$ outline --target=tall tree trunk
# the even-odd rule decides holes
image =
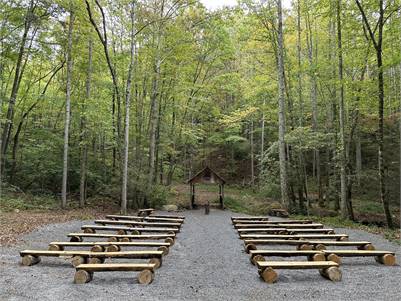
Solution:
[[[86,83],[86,93],[84,102],[82,106],[81,120],[80,125],[80,133],[81,131],[80,140],[80,207],[83,207],[85,205],[86,197],[86,187],[87,165],[87,161],[88,151],[87,147],[86,126],[86,118],[85,116],[86,106],[85,102],[89,101],[91,96],[92,67],[93,47],[93,41],[90,36],[88,43],[88,65]]]
[[[6,120],[4,126],[2,135],[1,152],[3,160],[5,159],[5,155],[7,151],[9,140],[10,135],[14,117],[14,108],[20,85],[21,79],[23,75],[23,57],[25,53],[25,48],[28,36],[29,31],[31,27],[35,6],[33,0],[31,0],[25,17],[24,26],[24,31],[22,37],[17,59],[16,64],[14,78],[6,116]],[[0,169],[2,165],[0,161]]]
[[[285,133],[286,129],[285,122],[285,93],[284,70],[284,51],[283,34],[282,1],[278,0],[277,3],[278,25],[278,57],[277,61],[278,65],[278,91],[279,113],[278,111],[279,119],[279,154],[280,176],[281,197],[282,203],[284,207],[288,207],[289,203],[288,192],[288,180],[287,175],[286,152]]]
[[[135,57],[135,1],[132,1],[131,4],[131,38],[130,45],[131,49],[130,56],[130,63],[128,72],[126,89],[125,114],[125,122],[124,145],[123,167],[122,182],[121,210],[124,215],[127,211],[127,193],[128,173],[129,139],[130,117],[130,110],[131,90],[133,74],[134,65]]]
[[[252,119],[250,126],[250,138],[251,156],[251,185],[253,186],[255,181],[255,177],[254,160],[254,156],[255,158],[254,151],[254,123]]]
[[[67,62],[66,96],[65,118],[64,137],[64,145],[63,166],[62,189],[62,200],[61,207],[65,209],[67,202],[67,189],[68,167],[68,162],[69,140],[70,117],[71,111],[71,88],[73,60],[72,59],[72,44],[73,24],[75,15],[71,9],[70,14],[68,30],[67,55],[66,62]]]
[[[347,205],[347,193],[346,170],[346,162],[345,139],[345,123],[344,96],[343,69],[342,42],[342,33],[341,10],[341,0],[337,0],[337,7],[336,11],[337,17],[337,32],[338,54],[338,76],[340,84],[339,103],[340,135],[339,139],[340,145],[339,153],[340,151],[340,170],[341,200],[340,205],[341,213],[344,218],[349,218],[349,213]]]

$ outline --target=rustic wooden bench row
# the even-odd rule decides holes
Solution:
[[[311,224],[314,222],[311,220],[300,220],[302,219],[294,220],[287,220],[271,221],[267,219],[254,219],[250,220],[244,219],[232,219],[232,222],[234,225],[239,223],[244,224]]]
[[[118,258],[141,259],[150,259],[150,262],[156,264],[156,267],[161,267],[162,261],[163,251],[156,251],[152,250],[142,251],[133,251],[111,252],[103,252],[81,251],[73,250],[75,251],[60,251],[38,250],[25,250],[20,252],[20,256],[22,257],[22,265],[29,266],[34,265],[40,262],[41,257],[73,257],[71,262],[74,267],[84,263],[103,263],[106,258]]]
[[[243,239],[284,239],[289,240],[310,239],[328,239],[333,240],[333,239],[342,241],[347,240],[348,240],[348,235],[346,234],[297,234],[293,235],[287,234],[278,235],[266,234],[261,234],[255,233],[253,234],[240,234],[240,238]]]
[[[274,283],[277,281],[278,277],[277,273],[274,269],[319,269],[320,274],[324,277],[332,281],[341,281],[342,277],[342,274],[338,264],[332,261],[314,261],[310,262],[306,261],[292,261],[288,262],[284,261],[257,261],[256,263],[258,268],[259,276],[267,283]]]
[[[178,228],[155,228],[157,227],[151,228],[134,227],[118,226],[112,226],[90,225],[84,225],[80,228],[86,233],[96,233],[96,230],[107,231],[115,231],[119,233],[117,234],[127,234],[127,232],[131,232],[131,234],[135,234],[138,235],[144,232],[174,233],[180,232]]]
[[[306,229],[320,229],[324,227],[324,225],[319,223],[303,224],[287,224],[283,223],[271,224],[253,224],[243,223],[239,223],[234,225],[235,229],[258,228],[273,228],[275,227],[291,229],[295,228]]]
[[[138,216],[148,216],[154,212],[156,210],[152,208],[148,208],[146,209],[142,209],[138,210]]]
[[[106,215],[105,219],[116,220],[128,220],[141,221],[160,222],[165,222],[182,223],[180,224],[184,223],[184,219],[182,218],[176,218],[172,217],[172,218],[161,218],[151,216],[145,217],[134,216],[116,215]]]
[[[163,255],[167,255],[169,251],[170,243],[166,242],[152,242],[146,241],[124,242],[62,242],[59,241],[55,242],[51,242],[49,245],[49,251],[63,251],[67,247],[90,247],[92,252],[116,252],[121,251],[121,247],[153,247],[158,248],[159,251],[163,251]]]
[[[126,225],[130,226],[151,227],[168,227],[179,228],[181,227],[181,223],[166,222],[152,222],[144,221],[146,222],[139,221],[119,220],[111,220],[105,219],[107,220],[95,220],[94,224],[109,225]]]
[[[74,283],[78,284],[82,284],[90,282],[93,278],[94,272],[120,271],[129,271],[127,272],[139,271],[137,279],[139,284],[149,284],[153,282],[156,266],[156,264],[148,263],[149,264],[139,263],[109,263],[105,264],[81,264],[76,267],[76,272],[74,278]]]
[[[92,238],[96,239],[103,238],[107,238],[109,242],[115,242],[119,241],[124,242],[128,242],[134,240],[159,240],[163,239],[167,242],[173,245],[175,241],[175,233],[161,234],[138,234],[140,235],[132,234],[118,234],[96,233],[84,233],[79,232],[75,233],[70,233],[67,235],[70,239],[71,242],[82,242],[84,238]]]
[[[239,235],[243,234],[252,233],[256,233],[277,234],[287,234],[292,235],[290,234],[308,233],[312,233],[331,234],[335,234],[334,229],[329,228],[319,229],[297,228],[292,229],[292,228],[281,227],[278,227],[274,228],[245,228],[237,229]]]
[[[328,246],[353,246],[360,250],[373,250],[375,249],[372,243],[368,241],[341,241],[319,240],[305,240],[275,239],[245,239],[244,242],[246,252],[249,253],[250,250],[256,250],[258,245],[292,245],[296,246],[298,250],[324,250]]]
[[[382,264],[389,266],[395,265],[395,253],[389,251],[367,250],[321,250],[323,251],[315,250],[249,250],[251,262],[256,265],[256,261],[263,261],[265,257],[270,257],[274,256],[279,257],[286,257],[305,256],[311,261],[322,261],[326,260],[336,262],[337,264],[341,264],[341,257],[375,257],[376,261]]]

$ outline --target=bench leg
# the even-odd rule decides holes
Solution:
[[[142,233],[140,232],[141,231],[135,230],[130,233],[133,235],[139,235]]]
[[[323,244],[316,244],[314,247],[315,250],[320,250],[318,251],[326,250],[326,246]]]
[[[250,260],[253,265],[256,265],[257,261],[265,261],[265,258],[261,255],[257,255],[255,256],[251,256]]]
[[[170,243],[170,246],[173,246],[175,242],[175,240],[173,238],[169,237],[165,239],[165,242]]]
[[[174,231],[170,231],[166,234],[173,235],[175,235],[175,232]]]
[[[96,233],[96,231],[94,229],[90,228],[85,228],[84,231],[84,233]]]
[[[93,258],[89,258],[88,263],[91,264],[103,264],[105,262],[105,258],[91,257]]]
[[[86,261],[87,261],[85,257],[81,256],[74,256],[71,261],[71,265],[72,263],[73,267],[77,267],[78,265],[86,263]]]
[[[77,284],[82,284],[90,282],[93,278],[93,274],[94,273],[83,270],[77,270],[74,277],[74,283]]]
[[[277,272],[273,269],[270,267],[260,271],[259,273],[262,279],[267,283],[275,283],[277,280],[278,276]]]
[[[104,247],[100,245],[94,245],[91,249],[92,252],[104,252]]]
[[[162,260],[159,258],[151,258],[149,261],[150,264],[155,264],[155,268],[154,266],[155,269],[161,268],[160,267],[162,264]]]
[[[144,284],[147,285],[153,282],[154,278],[154,272],[153,272],[149,270],[144,270],[140,272],[137,279],[140,284]]]
[[[315,254],[310,256],[308,256],[308,261],[326,261],[325,255],[320,253]]]
[[[247,244],[246,243],[245,248],[246,253],[249,253],[250,250],[256,250],[257,248],[255,244]]]
[[[121,247],[117,245],[111,245],[106,247],[106,252],[117,252],[121,251]]]
[[[161,251],[163,252],[163,256],[164,256],[168,255],[169,251],[169,248],[165,246],[162,246],[160,247],[156,250]]]
[[[109,239],[108,237],[108,242],[117,242],[118,240],[118,238],[116,237],[110,237]]]
[[[328,254],[326,257],[327,261],[332,261],[340,265],[341,265],[341,257],[337,256],[339,255],[333,254]]]
[[[126,230],[118,230],[117,233],[117,235],[126,235],[127,234]]]
[[[390,254],[386,254],[382,256],[376,256],[375,259],[378,263],[383,264],[387,266],[391,266],[395,265],[396,261],[396,259],[394,255]]]
[[[22,265],[27,266],[31,266],[36,264],[40,262],[41,261],[40,257],[35,256],[31,255],[26,255],[22,257],[22,262],[21,260]]]
[[[328,268],[319,270],[320,273],[323,277],[332,281],[341,281],[342,277],[342,273],[340,269],[337,267],[330,267]]]
[[[54,244],[50,244],[48,250],[51,251],[63,251],[64,249],[64,247],[59,245]]]
[[[82,237],[77,236],[73,236],[70,238],[70,242],[82,242],[83,241]]]
[[[119,240],[122,242],[131,242],[131,239],[128,237],[124,237]]]
[[[313,250],[313,246],[309,244],[300,244],[302,245],[298,245],[297,249],[300,250]]]
[[[349,238],[344,236],[342,237],[341,237],[337,240],[342,241],[348,241],[349,239]]]
[[[375,250],[375,248],[373,244],[366,244],[364,245],[363,245],[357,248],[359,250],[371,250],[371,251]]]

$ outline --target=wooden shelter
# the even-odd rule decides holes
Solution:
[[[190,187],[191,208],[195,208],[195,185],[200,183],[203,184],[215,184],[219,185],[219,196],[220,208],[224,210],[224,186],[226,182],[225,180],[209,167],[205,167],[205,168],[196,174],[195,176],[188,180]]]

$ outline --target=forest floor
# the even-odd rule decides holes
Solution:
[[[157,270],[154,282],[147,286],[137,285],[135,273],[96,273],[93,281],[84,285],[73,285],[74,270],[70,265],[69,261],[58,258],[43,258],[40,264],[30,267],[19,266],[19,251],[26,248],[35,248],[46,249],[49,242],[56,240],[65,240],[67,232],[78,231],[81,225],[90,221],[78,220],[45,225],[24,236],[14,245],[0,247],[0,300],[131,300],[135,299],[148,300],[330,300],[401,300],[401,287],[396,284],[401,282],[401,266],[386,267],[375,262],[373,258],[344,258],[342,267],[343,279],[340,283],[326,280],[315,270],[293,271],[280,269],[278,283],[270,285],[260,280],[256,268],[249,262],[249,257],[244,251],[243,245],[231,223],[230,216],[240,214],[229,211],[212,210],[210,215],[204,215],[203,209],[179,212],[187,217],[175,244],[165,259],[161,268]],[[399,247],[380,236],[358,230],[338,228],[335,233],[349,233],[351,239],[371,241],[378,249],[395,251],[400,261],[401,252]],[[285,246],[276,246],[276,248],[285,248]],[[278,261],[283,258],[271,258]]]

